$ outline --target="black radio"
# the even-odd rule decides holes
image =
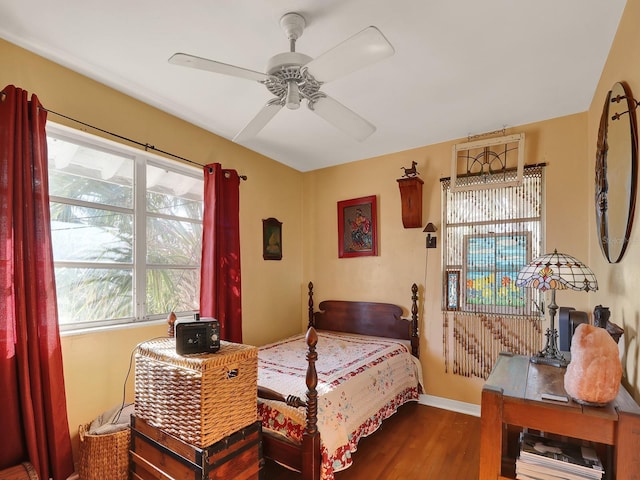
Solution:
[[[194,321],[177,321],[175,325],[176,353],[183,355],[207,353],[216,353],[220,348],[220,328],[219,323],[216,319],[210,318],[201,318],[196,313]]]

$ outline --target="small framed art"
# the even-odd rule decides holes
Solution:
[[[349,200],[339,201],[337,205],[338,211],[338,240],[339,258],[344,258],[366,256],[376,256],[378,252],[377,245],[377,210],[376,195],[363,197]]]
[[[263,219],[263,260],[282,260],[282,223],[275,218]]]
[[[446,275],[446,310],[460,310],[460,271],[447,270]]]

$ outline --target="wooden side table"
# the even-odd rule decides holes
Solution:
[[[543,393],[568,396],[564,389],[564,368],[529,363],[529,357],[501,353],[482,391],[481,418],[480,480],[506,480],[515,478],[515,457],[518,446],[509,444],[517,440],[509,439],[508,430],[514,427],[521,430],[526,428],[579,440],[587,440],[599,444],[612,454],[610,459],[604,459],[606,478],[610,480],[636,480],[640,478],[640,408],[630,395],[622,386],[616,399],[603,407],[590,407],[581,405],[571,400],[566,403],[541,399]]]

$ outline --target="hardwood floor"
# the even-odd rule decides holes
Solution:
[[[384,421],[380,429],[372,435],[361,440],[358,446],[358,450],[353,456],[354,463],[351,467],[335,475],[336,480],[450,480],[475,480],[479,476],[480,418],[418,404],[412,402],[400,408],[395,415]],[[265,480],[300,480],[300,475],[267,460]]]

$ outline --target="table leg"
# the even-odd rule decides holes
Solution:
[[[503,400],[502,389],[496,389],[486,385],[482,392],[481,407],[481,434],[479,480],[496,480],[501,473],[503,432],[502,431],[503,424],[502,420],[503,404]]]

